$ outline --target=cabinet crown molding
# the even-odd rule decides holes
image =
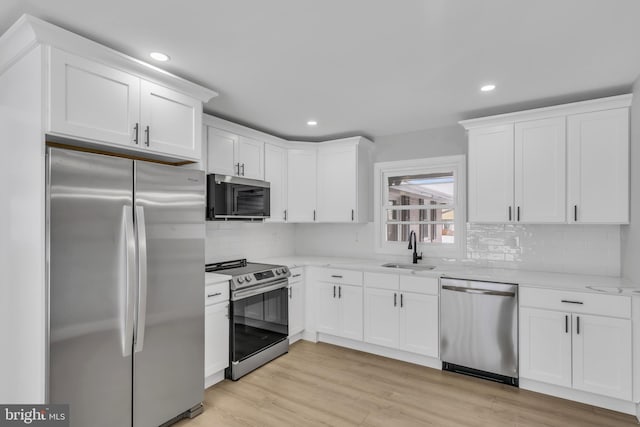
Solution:
[[[219,94],[215,91],[191,82],[138,59],[129,56],[52,24],[30,15],[24,13],[0,38],[0,74],[33,48],[39,44],[52,46],[102,63],[151,81],[160,85],[169,87],[191,96],[203,102],[207,102]]]
[[[459,122],[467,131],[473,129],[525,121],[542,119],[547,118],[605,110],[630,107],[632,100],[632,94],[625,94],[616,96],[558,105],[490,116],[465,120]]]

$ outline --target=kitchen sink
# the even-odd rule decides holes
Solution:
[[[428,265],[410,264],[388,263],[381,265],[382,267],[407,269],[419,271],[425,271],[432,270],[436,267]]]

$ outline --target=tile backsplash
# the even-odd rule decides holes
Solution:
[[[507,224],[491,225],[467,224],[467,262],[490,267],[513,268],[573,273],[608,275],[616,276],[620,274],[620,225],[515,225]]]
[[[238,222],[212,222],[206,221],[206,232],[207,236],[205,250],[205,259],[207,263],[243,258],[254,260],[268,257],[289,256],[294,254],[295,227],[289,224],[254,223]]]

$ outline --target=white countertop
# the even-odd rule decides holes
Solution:
[[[232,276],[228,275],[208,272],[205,272],[205,286],[225,282],[229,282],[227,281],[231,280]]]
[[[450,265],[436,266],[433,270],[417,271],[406,269],[382,267],[385,262],[377,259],[368,259],[308,256],[290,256],[269,258],[258,260],[261,262],[286,265],[290,268],[306,266],[321,266],[373,272],[384,272],[394,274],[413,275],[431,277],[445,277],[475,280],[514,283],[524,286],[564,290],[590,292],[604,294],[640,296],[640,285],[633,283],[626,279],[619,277],[586,275],[545,272],[510,269],[497,269],[458,265]]]

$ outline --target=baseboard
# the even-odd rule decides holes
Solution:
[[[302,339],[303,339],[303,332],[299,332],[299,333],[292,335],[289,336],[289,344],[292,344]]]
[[[302,333],[302,339],[306,341],[309,341],[314,343],[318,342],[318,334],[314,332],[306,330],[305,329]]]
[[[578,390],[571,389],[564,387],[548,384],[528,379],[520,378],[520,388],[536,392],[583,403],[631,415],[635,415],[640,418],[640,411],[633,402],[618,399],[594,394]]]
[[[636,417],[639,423],[640,423],[640,404],[636,404]]]
[[[439,359],[385,347],[363,342],[325,334],[317,333],[317,341],[323,342],[360,351],[374,354],[385,357],[440,370],[442,369],[442,363]]]
[[[207,377],[205,377],[204,385],[205,389],[209,388],[209,387],[222,381],[225,379],[224,374],[224,369]]]

